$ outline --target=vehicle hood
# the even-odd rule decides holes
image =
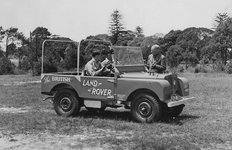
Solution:
[[[146,79],[163,79],[167,76],[172,74],[171,73],[165,74],[157,74],[159,73],[150,74],[146,72],[134,72],[132,73],[124,73],[119,76],[122,78],[131,78]]]

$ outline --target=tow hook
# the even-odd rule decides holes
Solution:
[[[49,100],[49,102],[53,104],[54,98],[54,96],[51,96],[44,98],[43,101]]]

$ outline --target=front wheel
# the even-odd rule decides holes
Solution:
[[[80,102],[78,101],[78,97],[75,92],[71,91],[73,90],[65,89],[61,89],[63,90],[60,90],[55,94],[54,101],[53,105],[56,113],[59,115],[67,117],[73,116],[77,115],[80,110]]]
[[[161,114],[161,107],[159,102],[155,97],[148,94],[141,94],[137,96],[133,99],[131,110],[132,116],[136,121],[141,122],[145,122],[149,123],[160,120]]]
[[[165,111],[165,115],[169,117],[175,117],[179,116],[181,112],[182,112],[185,105],[183,104],[181,105],[169,108],[166,106],[165,110],[164,108]]]

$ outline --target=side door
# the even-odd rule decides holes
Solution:
[[[114,100],[114,94],[116,93],[115,90],[114,77],[109,77],[91,76],[81,76],[81,92],[79,95],[85,99],[94,100],[92,99],[105,100]]]

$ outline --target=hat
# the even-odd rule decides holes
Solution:
[[[98,50],[94,50],[92,53],[92,57],[94,57],[98,55],[100,55],[100,51]]]
[[[158,48],[160,48],[160,46],[156,44],[151,47],[151,51],[153,51],[157,49]]]

